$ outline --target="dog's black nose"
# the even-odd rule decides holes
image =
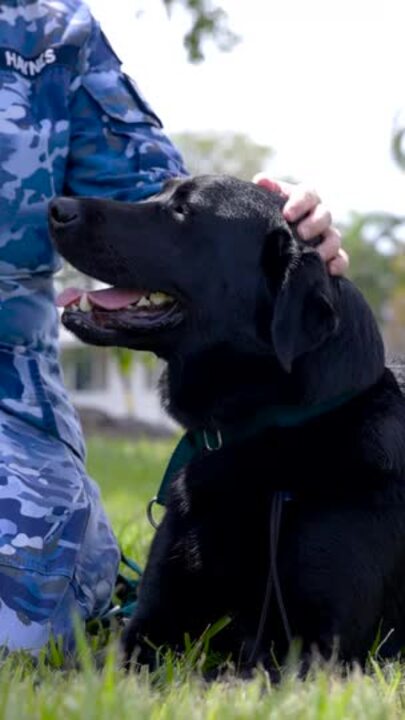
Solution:
[[[76,199],[68,197],[60,197],[52,200],[49,206],[49,217],[53,225],[66,225],[71,223],[78,219],[80,214],[79,203]]]

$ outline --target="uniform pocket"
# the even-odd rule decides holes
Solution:
[[[112,122],[112,131],[120,132],[120,125],[123,131],[128,132],[128,124],[146,124],[161,128],[162,124],[160,120],[151,109],[140,93],[135,83],[126,75],[114,69],[90,73],[83,77],[82,84],[84,88],[97,103]]]

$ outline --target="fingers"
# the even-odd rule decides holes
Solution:
[[[269,178],[264,173],[259,173],[254,177],[253,181],[267,189],[281,193],[287,198],[283,211],[284,216],[288,222],[297,223],[297,232],[302,239],[307,241],[322,236],[322,242],[317,246],[317,250],[328,265],[329,272],[333,275],[344,275],[349,265],[349,259],[347,254],[341,247],[341,234],[332,224],[332,216],[330,211],[321,201],[317,191],[303,184],[294,184]]]
[[[312,208],[304,219],[297,226],[298,233],[303,240],[309,240],[318,236],[323,235],[326,237],[328,233],[332,230],[332,216],[330,210],[320,202],[316,206]]]
[[[253,177],[252,182],[266,188],[271,191],[278,192],[285,195],[288,197],[290,192],[284,192],[281,187],[284,185],[288,186],[288,188],[292,188],[293,186],[287,183],[280,181],[272,179],[267,176],[263,173],[258,173]]]
[[[321,243],[316,248],[319,253],[324,261],[328,263],[333,260],[338,256],[339,251],[341,247],[341,234],[337,229],[333,227],[329,227],[326,232],[324,232]]]
[[[310,239],[324,231],[331,225],[331,217],[330,213],[325,206],[321,204],[320,198],[317,192],[313,189],[303,184],[295,184],[284,181],[271,179],[261,172],[254,176],[253,181],[261,186],[273,191],[279,192],[288,198],[283,210],[284,216],[288,222],[295,222],[305,217],[302,227],[306,235],[304,239]],[[315,227],[314,231],[312,231],[312,225],[314,221]]]
[[[346,274],[350,263],[348,254],[341,248],[340,248],[337,256],[332,260],[328,264],[328,269],[331,275],[337,276],[341,276]]]
[[[321,202],[318,194],[315,190],[304,185],[300,184],[301,185],[293,186],[283,210],[284,217],[290,222],[296,222],[308,215],[306,226],[311,232],[312,218],[312,214]],[[317,234],[314,235],[310,235],[311,238]],[[321,207],[325,210],[324,206]]]

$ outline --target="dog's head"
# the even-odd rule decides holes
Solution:
[[[87,294],[85,300],[79,290],[67,291],[62,298],[65,308],[62,318],[65,326],[86,342],[101,345],[116,345],[151,351],[184,369],[193,363],[190,384],[199,382],[194,368],[204,366],[206,374],[212,370],[222,376],[221,387],[227,385],[234,361],[243,357],[252,375],[251,358],[264,360],[267,374],[273,369],[278,378],[289,375],[300,359],[310,356],[337,337],[341,311],[339,294],[316,250],[299,240],[282,216],[283,198],[256,185],[225,176],[202,176],[190,179],[169,181],[160,194],[145,202],[129,203],[97,199],[59,198],[50,205],[50,229],[60,253],[79,270],[110,285],[112,289]],[[222,358],[222,372],[218,369]]]
[[[134,204],[95,199],[60,198],[52,202],[50,209],[50,229],[59,251],[79,270],[112,286],[113,290],[89,293],[84,303],[81,290],[69,291],[62,296],[64,324],[87,343],[151,350],[169,360],[172,353],[199,352],[221,342],[245,352],[273,353],[288,372],[295,358],[317,347],[336,329],[337,321],[328,275],[317,253],[299,241],[282,216],[283,198],[260,187],[228,177],[205,176],[181,181],[169,181],[162,192],[150,201]]]

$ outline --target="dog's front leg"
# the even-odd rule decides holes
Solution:
[[[122,641],[125,661],[128,666],[134,654],[138,664],[145,664],[152,668],[156,661],[156,650],[162,646],[179,647],[184,644],[184,634],[190,631],[195,622],[198,611],[193,600],[196,596],[195,589],[199,579],[190,575],[185,556],[185,546],[182,523],[174,513],[167,511],[153,541],[145,571],[140,586],[138,604],[134,615],[124,633]]]

